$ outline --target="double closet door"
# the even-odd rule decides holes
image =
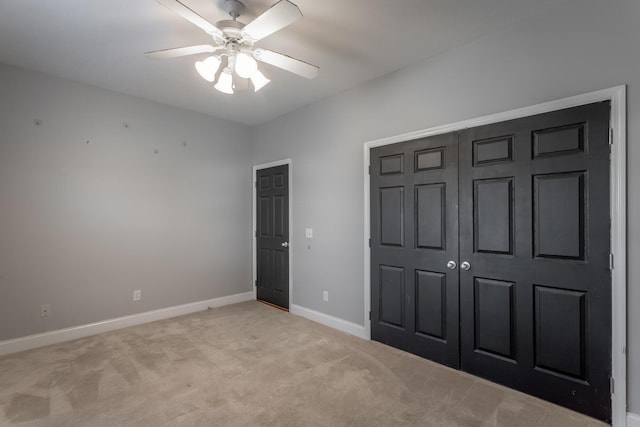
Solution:
[[[371,149],[371,338],[432,360],[500,383],[609,422],[611,418],[609,377],[611,372],[611,308],[609,174],[609,102],[597,103]]]

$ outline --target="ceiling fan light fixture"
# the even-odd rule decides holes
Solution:
[[[257,63],[255,59],[246,53],[242,52],[236,56],[235,65],[235,70],[238,75],[243,78],[250,78],[257,70]]]
[[[265,86],[270,82],[270,79],[266,78],[259,70],[256,70],[251,76],[250,78],[252,83],[254,87],[254,92],[257,92]]]
[[[311,79],[317,76],[319,67],[284,54],[260,48],[254,48],[254,43],[294,23],[303,17],[297,5],[290,0],[269,0],[277,2],[246,25],[235,19],[242,14],[245,7],[242,0],[215,0],[233,19],[222,20],[213,24],[188,7],[182,0],[155,0],[160,4],[201,29],[213,38],[213,43],[152,51],[144,53],[147,57],[161,59],[205,54],[210,55],[205,59],[194,63],[195,67],[199,75],[205,80],[212,83],[217,90],[227,94],[232,94],[237,90],[248,88],[250,79],[256,93],[271,81],[258,70],[257,61],[262,62],[300,76]],[[236,80],[237,85],[234,84],[234,78],[244,80]]]
[[[227,66],[220,75],[218,82],[214,86],[217,90],[226,94],[234,94],[233,85],[231,70]]]
[[[198,61],[195,63],[195,67],[200,76],[207,81],[211,82],[215,81],[216,73],[221,63],[220,57],[215,56],[211,56],[202,61]]]

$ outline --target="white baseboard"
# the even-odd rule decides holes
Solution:
[[[324,325],[347,333],[364,339],[368,339],[364,326],[360,325],[338,318],[310,309],[300,306],[292,304],[290,307],[290,313],[300,316]]]
[[[640,427],[640,415],[639,415],[632,413],[627,413],[627,427]]]
[[[208,309],[248,301],[254,299],[253,292],[246,292],[227,296],[150,311],[84,325],[36,334],[4,341],[0,341],[0,356],[27,350],[48,345],[55,344],[128,327],[150,322],[174,317]]]

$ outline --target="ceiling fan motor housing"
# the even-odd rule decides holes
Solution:
[[[227,38],[234,39],[238,41],[242,38],[241,31],[245,24],[238,21],[232,20],[223,20],[217,22],[216,25],[224,34]]]

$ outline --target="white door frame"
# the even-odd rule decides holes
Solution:
[[[626,427],[627,410],[626,311],[627,268],[626,235],[626,87],[623,85],[571,97],[454,123],[375,140],[364,143],[364,286],[365,312],[364,321],[366,337],[371,338],[371,322],[369,318],[371,307],[370,282],[370,250],[369,246],[370,230],[370,183],[369,178],[370,152],[372,148],[460,130],[563,109],[603,101],[611,101],[611,115],[610,119],[611,135],[610,187],[611,243],[611,252],[613,256],[612,281],[612,375],[614,387],[612,398],[612,427]]]
[[[257,171],[277,166],[288,165],[288,192],[289,234],[289,252],[288,284],[289,290],[289,311],[293,302],[292,273],[293,231],[292,188],[292,171],[293,163],[292,159],[285,159],[253,166],[253,173],[252,177],[253,187],[252,212],[253,242],[252,248],[253,252],[252,256],[253,258],[253,300],[257,299],[257,291],[256,287],[257,273],[257,239],[256,234],[257,226],[256,183]]]

